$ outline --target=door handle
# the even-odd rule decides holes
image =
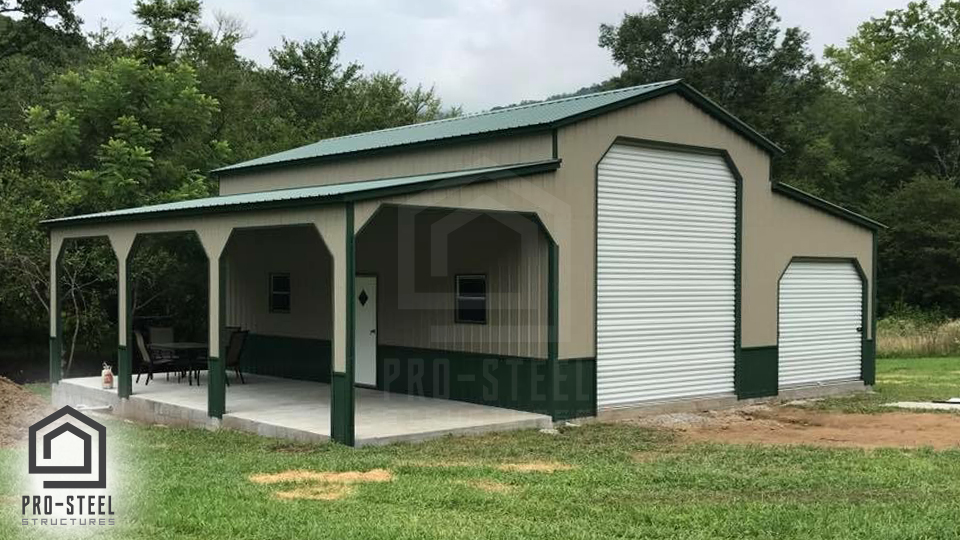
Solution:
[[[372,329],[371,331],[370,329],[370,334],[376,334],[376,329]]]
[[[860,326],[855,330],[859,333],[861,333],[863,332],[863,328],[864,327]]]

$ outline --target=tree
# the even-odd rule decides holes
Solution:
[[[932,176],[960,183],[960,117],[956,112],[960,106],[960,71],[956,68],[960,60],[960,1],[947,0],[936,10],[926,2],[913,2],[906,9],[889,11],[885,16],[865,22],[843,48],[828,48],[826,54],[836,87],[848,100],[849,110],[856,118],[836,134],[835,142],[852,165],[850,183],[876,196],[888,193],[917,177]]]
[[[807,108],[824,90],[823,73],[808,49],[808,35],[799,28],[779,29],[780,18],[767,0],[652,0],[650,9],[639,13],[625,15],[620,25],[601,25],[599,42],[624,69],[621,74],[604,83],[605,88],[616,88],[681,77],[786,149],[787,156],[777,162],[778,174],[788,177],[795,176],[792,169],[805,148],[806,138],[800,122]]]
[[[885,307],[902,304],[940,311],[955,317],[960,311],[960,190],[953,181],[923,175],[888,196],[881,218],[893,226],[881,236],[879,250],[882,278],[879,282],[880,305]]]

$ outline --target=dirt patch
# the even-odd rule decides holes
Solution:
[[[911,448],[920,447],[932,447],[936,449],[954,448],[960,446],[960,416],[944,414],[897,412],[878,414],[847,414],[785,407],[757,406],[729,411],[717,411],[699,414],[665,415],[633,419],[626,422],[647,427],[665,428],[680,432],[686,440],[711,442],[870,448],[889,447]]]
[[[56,410],[41,397],[6,378],[0,377],[0,447],[16,445],[26,440],[29,426]]]
[[[357,471],[331,472],[300,470],[293,470],[277,473],[250,475],[249,481],[259,484],[310,484],[296,489],[273,492],[275,497],[286,500],[336,500],[352,494],[356,484],[375,482],[386,482],[394,480],[394,476],[390,471],[383,469],[374,469],[366,472]]]
[[[490,493],[505,493],[513,491],[514,487],[504,483],[487,479],[478,479],[476,480],[468,480],[457,482],[460,484],[482,491]]]
[[[330,501],[340,499],[352,494],[355,490],[352,486],[341,484],[328,484],[326,485],[314,486],[285,491],[280,491],[273,493],[277,498],[285,500],[315,500]]]
[[[569,470],[574,468],[572,465],[556,462],[533,461],[535,462],[513,463],[504,464],[494,467],[500,471],[518,472],[539,472],[552,473],[552,472]]]
[[[291,483],[313,482],[326,483],[347,483],[392,481],[394,477],[390,471],[383,469],[374,469],[366,472],[355,471],[339,472],[326,472],[302,470],[292,470],[279,473],[251,475],[250,480],[255,483],[262,484]]]

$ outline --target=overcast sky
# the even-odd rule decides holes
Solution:
[[[410,82],[434,86],[446,105],[462,105],[467,113],[528,99],[539,99],[562,92],[574,91],[618,73],[607,52],[596,45],[600,23],[617,23],[625,12],[636,12],[647,4],[642,0],[308,0],[289,1],[237,0],[204,0],[205,19],[209,21],[216,10],[240,17],[255,35],[240,45],[240,53],[263,64],[269,63],[268,50],[284,38],[300,40],[314,38],[322,31],[343,31],[346,35],[342,59],[361,62],[368,71],[397,71]],[[818,55],[826,44],[842,44],[863,20],[906,5],[908,0],[773,0],[786,26],[800,26],[811,34],[812,48]],[[137,29],[131,14],[133,0],[82,0],[77,9],[89,31],[97,28],[101,22],[124,35]]]

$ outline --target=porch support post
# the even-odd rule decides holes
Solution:
[[[225,309],[223,293],[225,275],[222,255],[231,230],[216,229],[212,230],[197,231],[207,256],[209,277],[208,294],[208,382],[207,386],[208,402],[208,417],[220,419],[225,412],[226,379],[224,361],[224,346],[220,341]]]
[[[49,339],[49,380],[51,384],[57,384],[62,378],[62,318],[60,282],[61,258],[63,238],[51,232],[50,236],[49,309],[50,320]]]
[[[331,386],[331,417],[330,422],[332,439],[344,445],[353,446],[355,441],[354,365],[355,361],[355,324],[354,307],[355,285],[355,250],[354,207],[352,202],[347,202],[344,208],[344,241],[343,250],[330,249],[334,254],[334,289],[342,287],[344,303],[334,307],[334,319],[343,317],[342,334],[333,337],[343,339],[344,358],[342,363],[335,355],[332,363]],[[337,258],[338,251],[343,254]]]
[[[547,353],[548,361],[549,405],[550,414],[553,419],[557,420],[557,399],[560,393],[558,372],[559,328],[559,248],[556,242],[551,239],[548,242],[548,333]]]
[[[132,257],[135,234],[115,234],[108,236],[117,260],[118,266],[118,378],[117,390],[120,398],[129,398],[132,393],[132,345],[129,340],[132,335],[132,299],[129,293],[130,287],[129,265]]]

